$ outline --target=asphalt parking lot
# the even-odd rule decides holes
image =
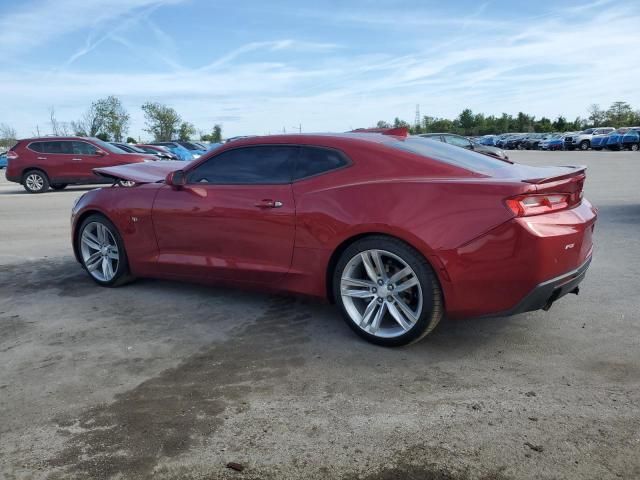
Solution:
[[[293,298],[145,279],[115,290],[97,287],[73,260],[69,243],[69,210],[84,187],[28,196],[19,185],[0,181],[0,479],[72,478],[239,479],[480,479],[640,478],[640,153],[634,152],[509,152],[513,160],[534,164],[586,164],[589,168],[585,195],[599,208],[594,261],[578,296],[566,296],[549,310],[505,318],[444,322],[424,341],[406,348],[386,349],[365,343],[351,332],[334,307]],[[242,473],[225,467],[229,461],[244,466]]]

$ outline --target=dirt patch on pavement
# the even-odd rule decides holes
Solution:
[[[241,398],[253,388],[253,383],[265,379],[274,379],[287,375],[289,369],[305,363],[299,347],[306,341],[301,327],[310,317],[296,308],[296,299],[275,297],[270,300],[265,312],[251,324],[240,331],[224,344],[213,346],[189,358],[175,368],[167,370],[130,391],[117,396],[113,403],[92,408],[77,418],[58,418],[59,434],[69,436],[61,453],[48,460],[49,466],[59,469],[50,478],[109,478],[120,473],[129,477],[150,476],[159,460],[177,456],[214,433],[224,420],[224,413],[229,403],[243,405]]]

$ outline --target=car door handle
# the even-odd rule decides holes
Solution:
[[[38,160],[47,160],[47,157],[37,157]]]
[[[80,158],[72,158],[72,161],[82,161],[82,159]]]
[[[279,208],[283,206],[283,203],[280,201],[268,199],[264,199],[260,201],[253,205],[259,208]]]

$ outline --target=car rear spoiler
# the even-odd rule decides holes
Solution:
[[[379,133],[385,135],[407,137],[409,131],[407,127],[397,127],[395,128],[361,128],[353,130],[347,133]]]
[[[533,178],[522,180],[523,182],[536,185],[559,181],[573,177],[584,176],[587,168],[586,166],[562,166],[559,168],[567,168],[572,170],[565,174],[555,175],[545,177]]]

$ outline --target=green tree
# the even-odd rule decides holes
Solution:
[[[566,131],[568,127],[567,123],[566,118],[561,115],[553,122],[552,126],[554,130],[557,131],[562,132]]]
[[[379,120],[376,125],[376,128],[390,128],[391,126],[388,122],[381,120]]]
[[[181,120],[180,115],[172,108],[166,105],[161,104],[157,102],[147,102],[141,106],[144,113],[147,127],[145,130],[153,135],[155,141],[168,141],[172,140],[179,127]]]
[[[94,101],[85,113],[79,120],[71,122],[71,129],[75,135],[82,136],[97,137],[100,133],[119,142],[121,142],[128,129],[130,117],[119,98],[114,96],[110,96],[105,98]],[[56,122],[56,126],[54,129],[60,129],[60,122]]]
[[[128,130],[130,119],[129,115],[118,97],[110,96],[105,99],[99,100],[98,103],[102,102],[100,107],[105,117],[103,128],[105,133],[112,137],[114,141],[121,142],[126,134]]]
[[[111,140],[108,134],[104,132],[102,132],[96,135],[95,136],[95,137],[103,141],[107,142],[111,141]]]
[[[633,118],[633,111],[631,106],[627,102],[619,101],[615,101],[609,108],[606,113],[607,121],[611,126],[618,127],[627,126],[631,126],[631,122]]]
[[[128,136],[126,140],[126,143],[134,144],[137,143],[137,140],[134,138],[130,136]]]
[[[181,141],[191,141],[191,136],[195,134],[196,130],[195,126],[191,123],[183,121],[180,126],[178,130],[178,139]]]
[[[602,126],[606,120],[606,112],[600,108],[599,104],[592,104],[588,109],[589,116],[588,117],[591,126],[596,127]]]
[[[213,143],[220,143],[222,140],[222,126],[218,124],[215,124],[212,130],[211,134],[207,134],[201,135],[200,140],[205,141]]]
[[[457,118],[457,122],[464,135],[472,135],[475,124],[475,118],[472,111],[468,108],[463,110]]]

